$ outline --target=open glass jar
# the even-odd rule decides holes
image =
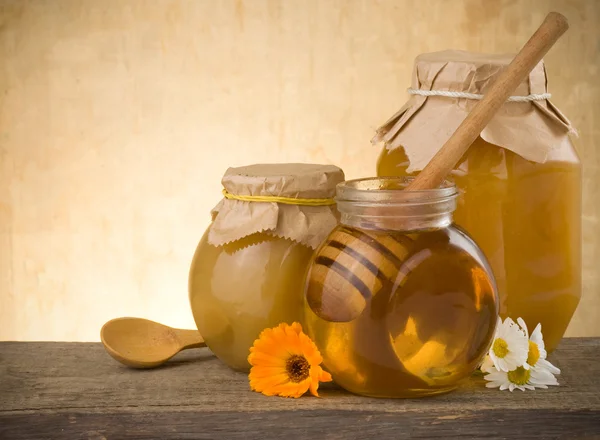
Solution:
[[[581,299],[581,216],[582,210],[581,163],[569,137],[574,130],[567,119],[549,100],[545,66],[541,61],[517,89],[513,98],[506,102],[456,166],[451,176],[462,194],[454,216],[456,223],[469,232],[489,259],[498,285],[501,317],[523,318],[531,329],[541,322],[547,349],[551,351],[557,347]],[[403,108],[378,129],[374,141],[385,144],[377,165],[377,176],[410,176],[421,170],[444,144],[477,102],[473,97],[484,94],[512,59],[512,55],[494,55],[455,51],[444,51],[419,55],[416,59],[410,98]]]
[[[498,313],[497,293],[494,279],[487,261],[473,240],[452,222],[452,214],[456,206],[457,189],[448,181],[440,189],[421,191],[404,190],[410,179],[396,178],[351,180],[338,185],[336,198],[342,223],[334,229],[316,253],[307,276],[305,326],[323,356],[325,366],[339,385],[354,393],[378,397],[414,397],[437,394],[452,390],[478,367],[492,340]]]
[[[189,278],[189,297],[194,318],[199,331],[214,354],[233,369],[247,371],[249,349],[262,330],[284,323],[302,322],[304,277],[314,250],[337,224],[339,215],[333,200],[336,184],[344,180],[342,169],[329,165],[293,164],[265,164],[228,169],[222,180],[225,198],[213,209],[213,221],[199,243],[191,266]]]

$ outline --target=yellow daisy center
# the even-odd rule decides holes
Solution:
[[[524,385],[528,383],[531,374],[530,371],[522,367],[517,367],[516,369],[507,373],[507,376],[510,382],[517,385]]]
[[[532,366],[536,364],[538,361],[540,357],[540,353],[538,345],[534,342],[530,340],[529,343],[529,350],[528,354],[527,363]]]
[[[293,355],[286,361],[286,371],[289,377],[292,382],[300,382],[308,378],[310,374],[310,365],[306,358],[302,356],[298,355]]]
[[[499,358],[503,358],[509,353],[508,344],[504,339],[500,338],[496,338],[493,344],[492,350],[495,355]]]

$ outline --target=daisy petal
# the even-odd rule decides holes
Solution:
[[[561,371],[560,369],[556,367],[548,361],[545,359],[540,359],[536,365],[537,366],[544,368],[554,375],[560,375]]]
[[[503,322],[499,318],[495,336],[489,351],[489,355],[497,370],[508,372],[513,370],[518,367],[523,366],[527,359],[528,354],[529,344],[526,334],[511,318],[507,317]]]
[[[522,328],[525,333],[526,336],[529,340],[529,336],[527,327],[525,322],[520,316],[518,319],[517,317],[517,322],[521,328]]]

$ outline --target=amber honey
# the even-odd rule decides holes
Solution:
[[[338,223],[339,215],[333,200],[336,185],[344,180],[343,170],[332,165],[304,164],[257,164],[227,169],[222,180],[224,197],[211,211],[212,222],[198,244],[189,272],[189,298],[196,325],[208,346],[218,358],[233,369],[247,371],[251,368],[247,358],[250,349],[263,330],[285,323],[302,322],[304,277],[314,251]]]
[[[304,275],[313,252],[311,248],[290,240],[263,233],[256,233],[222,246],[209,245],[206,233],[199,244],[190,269],[189,286],[191,306],[196,324],[208,346],[218,358],[234,369],[244,371],[249,369],[247,358],[251,346],[262,330],[284,322],[289,323],[302,320]]]
[[[493,336],[498,309],[494,280],[485,257],[470,237],[460,229],[450,224],[451,211],[432,217],[437,208],[421,213],[423,228],[415,228],[413,221],[416,215],[414,199],[408,208],[398,205],[398,217],[394,217],[388,206],[380,209],[376,204],[356,215],[360,223],[370,216],[377,221],[387,214],[394,229],[363,228],[352,225],[351,216],[342,214],[342,224],[335,229],[317,252],[307,276],[305,324],[308,331],[323,355],[325,366],[339,385],[354,393],[378,397],[414,397],[437,394],[450,391],[475,370],[488,348]],[[407,218],[405,225],[414,225],[406,228],[397,219]]]
[[[545,163],[531,162],[508,150],[488,143],[479,137],[452,173],[452,177],[462,194],[454,215],[454,220],[470,234],[481,248],[490,262],[498,285],[500,300],[500,313],[502,317],[523,318],[531,328],[541,322],[547,349],[552,350],[558,345],[581,298],[581,179],[579,159],[572,147],[553,150]],[[376,173],[381,176],[405,176],[409,162],[402,148],[390,151],[384,150],[379,159]]]

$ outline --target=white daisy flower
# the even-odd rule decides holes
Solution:
[[[480,367],[480,370],[484,373],[490,373],[498,371],[494,364],[489,355],[486,355],[483,362]]]
[[[529,348],[529,344],[527,336],[511,318],[506,318],[504,322],[498,317],[496,333],[489,352],[490,357],[497,370],[505,372],[513,371],[522,366],[527,370],[530,366],[526,364]]]
[[[555,375],[560,375],[560,369],[556,367],[548,361],[546,360],[547,354],[541,330],[541,325],[539,322],[530,337],[528,331],[525,321],[520,317],[516,319],[522,329],[523,329],[528,340],[529,348],[526,363],[530,366],[537,369],[543,368]]]
[[[543,368],[536,368],[526,369],[522,366],[518,367],[514,370],[508,372],[500,371],[494,371],[494,367],[491,366],[492,371],[485,375],[484,379],[488,381],[485,387],[492,388],[500,388],[500,390],[508,390],[512,392],[515,389],[520,389],[521,391],[530,390],[537,388],[541,388],[545,389],[549,386],[558,385],[558,382],[551,372]]]

